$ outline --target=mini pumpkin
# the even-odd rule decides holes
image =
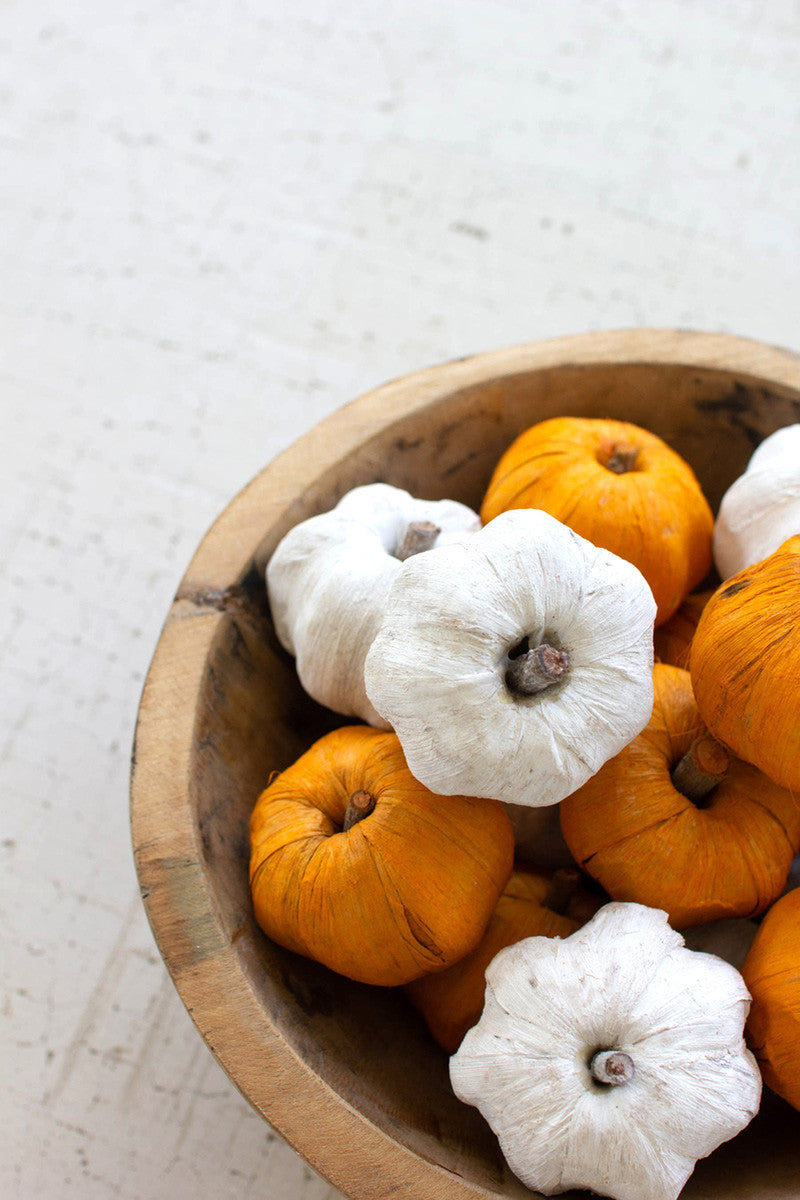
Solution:
[[[580,885],[581,875],[577,869],[555,871],[538,870],[518,864],[504,889],[482,939],[473,952],[446,970],[420,978],[407,986],[406,991],[413,1004],[419,1009],[436,1041],[450,1054],[457,1049],[467,1031],[478,1021],[483,1007],[486,969],[499,950],[529,936],[567,937],[588,920],[603,903],[603,898]]]
[[[654,652],[657,660],[679,667],[688,669],[691,642],[704,607],[713,593],[713,589],[707,589],[687,596],[672,616],[654,632]]]
[[[732,758],[705,732],[699,719],[688,672],[666,664],[654,665],[655,700],[652,717],[645,730],[561,805],[562,830],[575,860],[597,880],[614,899],[638,902],[666,910],[678,929],[723,918],[752,916],[764,911],[781,892],[800,839],[800,803],[787,789],[779,787],[749,763]]]
[[[529,507],[543,509],[592,542],[635,564],[650,585],[657,604],[656,626],[667,620],[690,591],[702,580],[710,568],[713,525],[711,510],[689,465],[658,436],[634,424],[612,420],[560,416],[538,423],[521,434],[498,461],[480,510],[484,523],[510,509]]]
[[[269,784],[257,801],[250,822],[250,885],[257,922],[272,940],[355,980],[389,986],[406,983],[422,974],[442,969],[469,953],[479,942],[513,866],[513,835],[508,819],[497,801],[459,796],[437,797],[410,775],[396,735],[361,726],[350,726],[329,733]]]
[[[735,481],[723,496],[714,529],[713,550],[715,564],[723,582],[741,570],[760,561],[779,548],[786,539],[800,532],[800,423],[777,430],[763,441],[753,454],[744,473]]]
[[[800,793],[800,641],[797,630],[800,613],[800,536],[792,537],[766,559],[735,574],[717,589],[702,613],[691,647],[690,670],[699,713],[709,730],[735,754],[756,766],[777,783]]]
[[[414,498],[407,492],[382,482],[355,488],[342,497],[334,509],[301,522],[285,535],[267,564],[266,581],[275,630],[281,645],[296,658],[297,673],[304,688],[315,700],[340,714],[359,717],[376,727],[389,728],[366,697],[363,676],[364,658],[377,630],[394,576],[408,557],[481,528],[477,513],[453,500],[430,501]]]
[[[581,784],[646,724],[652,707],[652,631],[655,606],[648,586],[635,566],[589,543],[543,511],[519,510],[502,514],[470,538],[409,560],[396,576],[381,625],[364,663],[367,694],[378,712],[397,731],[412,773],[434,791],[494,797],[512,804],[542,806],[554,804]]]
[[[796,1108],[800,1110],[800,889],[794,889],[779,899],[764,917],[742,968],[743,978],[752,995],[752,1005],[746,1027],[747,1040],[759,1063],[765,1083]]]
[[[450,1061],[450,1077],[457,1097],[477,1106],[496,1134],[510,1169],[530,1188],[548,1195],[582,1187],[621,1200],[675,1200],[698,1160],[741,1131],[758,1111],[761,1089],[760,1073],[741,1036],[750,997],[738,972],[717,957],[684,949],[682,938],[668,926],[665,913],[634,904],[606,904],[587,924],[566,939],[531,937],[500,951],[488,968],[484,1011]]]

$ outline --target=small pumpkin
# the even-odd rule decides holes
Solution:
[[[444,971],[423,977],[407,985],[406,991],[413,1004],[422,1014],[435,1040],[450,1054],[457,1049],[467,1031],[478,1021],[483,1007],[486,969],[499,950],[529,936],[567,937],[588,920],[603,903],[603,899],[580,885],[581,874],[576,869],[555,871],[539,870],[518,864],[513,871],[479,944],[469,955]]]
[[[780,429],[765,439],[754,452],[745,471],[731,486],[723,496],[714,529],[713,550],[715,565],[723,581],[742,570],[760,561],[776,550],[788,538],[800,532],[800,424],[794,424]]]
[[[713,593],[713,589],[707,589],[687,596],[672,616],[654,632],[654,652],[657,660],[679,667],[688,669],[691,642],[704,607]]]
[[[267,935],[282,946],[323,963],[340,974],[366,983],[393,986],[446,967],[470,952],[480,940],[513,866],[513,835],[508,819],[497,801],[459,796],[437,797],[410,775],[396,735],[362,726],[349,726],[330,732],[271,782],[258,799],[250,820],[250,886],[257,921]]]
[[[367,698],[363,679],[364,659],[379,625],[391,584],[405,559],[481,528],[478,515],[466,506],[451,500],[430,501],[418,499],[401,489],[381,482],[354,488],[342,497],[334,509],[300,522],[283,537],[267,565],[266,582],[276,634],[283,648],[296,657],[296,668],[303,687],[316,701],[343,715],[359,717],[376,727],[389,728]]]
[[[479,513],[486,523],[505,510],[528,507],[543,509],[596,545],[609,550],[637,566],[649,584],[657,604],[656,626],[667,620],[690,591],[702,580],[710,568],[713,525],[711,510],[689,465],[658,436],[634,424],[611,420],[559,416],[539,423],[522,433],[503,454],[492,476]]]
[[[717,589],[701,615],[691,647],[690,673],[700,715],[712,734],[740,757],[753,764],[780,785],[800,793],[800,644],[797,629],[800,616],[800,536],[793,536],[764,560],[735,574]]]
[[[762,921],[742,968],[743,977],[752,997],[752,1004],[746,1027],[747,1040],[759,1063],[765,1083],[796,1108],[800,1110],[800,889],[794,889],[776,901]]]
[[[509,1167],[530,1189],[549,1195],[581,1187],[622,1200],[676,1200],[697,1161],[740,1132],[759,1110],[761,1076],[742,1036],[749,997],[739,972],[717,957],[684,949],[682,937],[669,927],[665,913],[635,904],[610,903],[567,939],[531,937],[500,951],[488,967],[485,1004],[479,1022],[468,1031],[450,1064],[451,1083],[458,1098],[477,1106],[498,1137]]]
[[[763,912],[781,892],[800,839],[800,805],[795,797],[748,763],[732,758],[704,732],[693,697],[689,672],[666,664],[656,664],[653,673],[655,700],[651,719],[644,731],[561,805],[562,831],[575,860],[600,883],[614,899],[638,902],[667,911],[674,926],[681,928],[729,917],[748,917]]]
[[[652,709],[652,631],[655,606],[649,588],[635,566],[589,543],[544,512],[527,509],[504,513],[467,539],[408,560],[395,578],[381,625],[365,661],[366,692],[378,712],[397,732],[413,774],[434,791],[493,797],[512,804],[538,806],[553,805],[577,787],[645,725]]]

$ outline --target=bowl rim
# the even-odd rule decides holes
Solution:
[[[157,945],[183,1002],[208,1046],[243,1095],[317,1171],[354,1200],[379,1200],[391,1180],[397,1200],[473,1200],[497,1195],[418,1155],[349,1104],[291,1049],[265,1012],[237,964],[235,952],[217,914],[192,813],[190,780],[195,717],[209,651],[224,614],[228,592],[245,574],[265,533],[314,481],[375,434],[445,396],[504,376],[568,366],[645,364],[719,370],[749,376],[764,384],[800,388],[800,356],[788,349],[733,335],[670,329],[638,329],[586,333],[488,351],[416,371],[368,391],[325,418],[272,460],[230,501],[205,534],[192,557],[169,610],[147,674],[138,711],[131,764],[130,803],[131,836],[142,899]]]

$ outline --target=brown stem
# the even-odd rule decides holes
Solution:
[[[569,671],[570,661],[569,654],[546,643],[542,643],[511,661],[505,676],[506,685],[512,692],[524,696],[536,695],[563,679]]]
[[[404,536],[395,552],[395,557],[402,561],[414,555],[428,550],[432,548],[441,529],[432,522],[427,520],[411,521],[406,530]]]
[[[601,1083],[617,1086],[629,1083],[635,1075],[635,1068],[633,1060],[627,1053],[616,1050],[600,1050],[594,1054],[589,1064],[589,1068],[594,1079]]]
[[[357,790],[350,797],[344,816],[342,829],[344,833],[372,813],[376,805],[376,799],[372,794],[364,790]]]
[[[564,915],[568,906],[578,887],[581,876],[580,871],[575,868],[564,868],[555,871],[552,877],[545,897],[542,902],[543,906],[558,915]]]
[[[609,471],[618,474],[623,474],[633,470],[638,456],[638,450],[636,446],[626,442],[617,442],[613,447],[611,454],[604,464]]]
[[[673,786],[695,804],[703,800],[726,775],[730,762],[730,758],[725,748],[705,730],[696,737],[688,751],[672,770],[671,775]]]

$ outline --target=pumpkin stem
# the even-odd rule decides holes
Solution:
[[[429,520],[420,520],[409,523],[402,540],[395,551],[395,557],[402,561],[414,555],[431,549],[442,529]]]
[[[542,902],[543,906],[558,915],[564,915],[580,881],[581,875],[579,870],[575,868],[564,868],[555,871],[550,881],[547,892]]]
[[[594,1079],[601,1083],[617,1086],[628,1083],[632,1080],[635,1074],[634,1060],[627,1053],[616,1050],[600,1050],[595,1053],[590,1061],[589,1068]]]
[[[709,733],[705,731],[697,736],[688,751],[672,770],[671,775],[672,782],[675,788],[695,804],[703,800],[726,775],[730,762],[729,752]]]
[[[523,696],[530,696],[538,694],[564,678],[570,670],[570,659],[567,652],[555,648],[545,642],[512,660],[506,672],[505,681],[509,690]]]
[[[357,790],[350,797],[344,816],[342,829],[343,833],[372,813],[376,805],[376,799],[372,794],[364,790]]]
[[[633,470],[638,456],[638,448],[630,443],[622,441],[614,444],[610,455],[604,464],[606,469],[616,474],[623,474]]]

